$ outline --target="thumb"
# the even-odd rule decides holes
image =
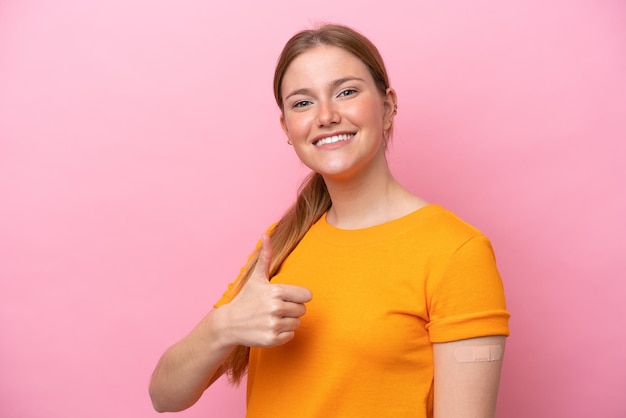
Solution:
[[[251,277],[259,278],[263,278],[269,282],[269,274],[270,266],[273,255],[273,249],[270,236],[266,234],[263,234],[261,240],[262,240],[258,258],[253,272]]]

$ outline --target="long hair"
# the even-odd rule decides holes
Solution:
[[[371,41],[356,31],[348,27],[334,24],[325,24],[316,29],[302,31],[293,36],[285,45],[277,63],[274,76],[274,94],[278,106],[283,112],[282,82],[284,75],[292,61],[301,54],[312,48],[322,45],[336,46],[353,54],[365,64],[372,76],[378,90],[384,95],[389,87],[389,79],[380,53]],[[296,201],[288,210],[270,233],[274,251],[269,273],[270,279],[277,273],[283,262],[298,244],[309,229],[331,207],[331,199],[322,176],[314,172],[308,176],[300,187]],[[249,358],[249,347],[237,346],[231,353],[222,366],[229,376],[232,383],[239,383],[246,372]],[[242,275],[239,286],[243,286],[251,274],[257,262],[259,250],[257,250]]]

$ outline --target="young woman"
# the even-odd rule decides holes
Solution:
[[[191,407],[214,381],[226,372],[236,383],[248,371],[247,417],[493,417],[508,325],[503,289],[488,239],[447,210],[416,197],[398,183],[389,170],[385,155],[397,111],[396,92],[391,88],[381,56],[371,42],[349,27],[327,25],[298,33],[285,45],[276,69],[274,81],[275,98],[281,110],[280,124],[297,155],[313,172],[302,187],[295,205],[264,235],[255,254],[218,303],[189,335],[166,351],[154,371],[149,391],[157,411],[176,411]]]

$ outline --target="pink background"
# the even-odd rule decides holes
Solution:
[[[399,118],[389,158],[397,177],[418,195],[452,209],[492,237],[505,283],[512,319],[498,409],[504,418],[626,417],[625,255],[626,59],[626,4],[622,1],[428,1],[378,2],[324,0],[314,1],[135,1],[5,0],[0,7],[0,417],[155,417],[147,393],[148,378],[161,352],[195,325],[238,272],[263,230],[285,210],[305,172],[282,135],[271,91],[272,68],[283,44],[292,33],[319,21],[337,21],[358,27],[380,47],[399,95]],[[179,415],[189,417],[241,417],[244,413],[244,392],[219,381],[194,408]]]

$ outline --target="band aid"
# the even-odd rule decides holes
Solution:
[[[485,345],[473,346],[467,345],[469,346],[461,346],[456,348],[454,354],[456,361],[462,363],[485,362],[490,362],[500,360],[502,357],[503,349],[501,345]]]

